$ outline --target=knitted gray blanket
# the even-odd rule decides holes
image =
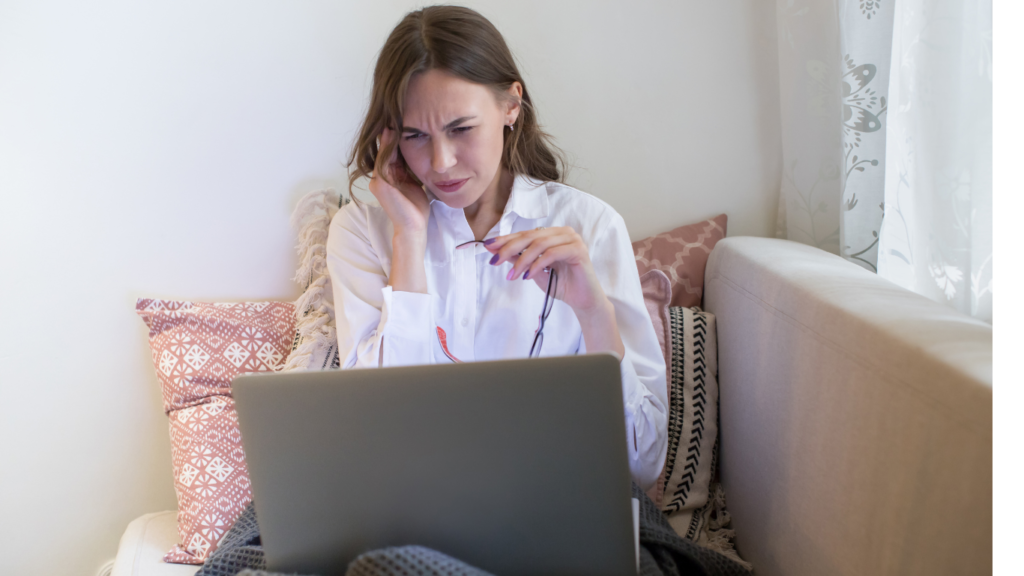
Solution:
[[[677,535],[655,505],[637,485],[632,484],[633,497],[640,500],[639,540],[640,544],[640,576],[749,576],[748,572],[739,564],[723,555],[700,546]],[[347,568],[345,576],[490,576],[490,574],[437,551],[418,546],[404,546],[374,550],[360,555]],[[212,553],[196,576],[288,576],[281,573],[267,571],[254,507],[251,503],[222,540],[219,547]]]

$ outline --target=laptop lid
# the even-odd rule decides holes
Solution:
[[[377,548],[413,544],[429,547],[500,576],[523,574],[633,574],[636,570],[624,413],[618,360],[609,354],[457,364],[316,372],[242,375],[233,382],[233,392],[269,571],[340,575],[358,554]]]

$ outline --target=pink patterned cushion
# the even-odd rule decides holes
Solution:
[[[671,307],[685,307],[700,306],[703,292],[704,271],[709,254],[717,242],[726,236],[727,215],[723,214],[699,223],[683,226],[667,232],[632,243],[640,275],[654,269],[660,269],[670,278],[672,289]]]
[[[137,303],[137,312],[150,328],[149,337],[153,360],[162,390],[164,409],[169,417],[175,488],[178,500],[178,527],[180,542],[164,556],[166,562],[201,565],[252,498],[244,454],[230,387],[231,381],[241,373],[275,370],[282,364],[290,349],[294,332],[294,305],[281,302],[237,303],[207,303],[141,299]]]
[[[642,291],[645,306],[652,321],[661,350],[667,364],[670,359],[671,333],[670,335],[669,311],[671,296],[671,284],[666,274],[659,270],[651,270],[640,277]]]
[[[666,365],[666,385],[671,381],[671,345],[672,341],[669,311],[671,296],[671,282],[665,273],[660,270],[655,269],[643,274],[640,278],[644,302],[652,322]],[[657,503],[661,502],[665,484],[666,467],[663,467],[661,475],[656,483],[647,493],[652,500]],[[667,385],[666,396],[671,407],[671,386]]]

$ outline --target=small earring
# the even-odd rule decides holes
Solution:
[[[514,123],[510,124],[508,126],[510,129],[510,131],[514,131]]]

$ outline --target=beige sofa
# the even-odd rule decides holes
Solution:
[[[721,473],[740,555],[754,564],[755,574],[767,576],[991,574],[992,464],[992,327],[901,288],[838,257],[795,242],[738,236],[721,241],[712,252],[705,275],[705,308],[717,316],[720,394]],[[174,514],[167,512],[140,516],[125,532],[112,575],[192,575],[197,567],[162,565],[159,557],[175,543]]]

